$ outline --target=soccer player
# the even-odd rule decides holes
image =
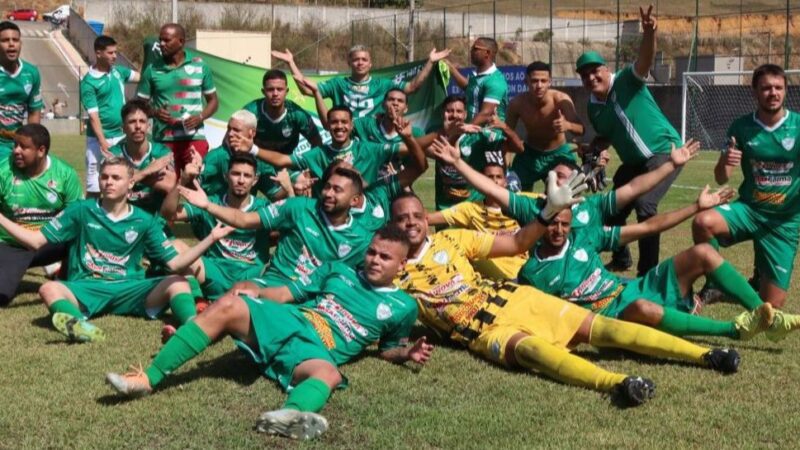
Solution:
[[[129,315],[154,318],[168,306],[181,325],[195,316],[195,303],[189,285],[183,277],[176,275],[145,279],[141,262],[143,256],[162,262],[175,272],[185,269],[216,241],[228,235],[233,229],[220,226],[194,247],[179,255],[163,233],[161,222],[143,210],[128,203],[127,198],[133,186],[134,167],[124,158],[110,157],[101,162],[100,179],[102,198],[86,200],[69,204],[59,216],[51,220],[40,230],[29,230],[0,214],[0,226],[20,243],[33,250],[40,249],[49,243],[68,243],[67,281],[50,281],[41,286],[39,293],[52,316],[52,322],[56,329],[73,341],[82,342],[105,340],[105,333],[86,319],[102,314]]]
[[[323,146],[313,148],[306,152],[288,155],[269,149],[259,149],[258,157],[277,168],[287,168],[303,170],[309,170],[313,176],[319,178],[331,162],[338,159],[344,160],[352,165],[361,175],[367,185],[374,183],[379,177],[380,169],[397,156],[405,156],[409,151],[410,146],[418,145],[413,136],[401,134],[402,143],[393,143],[379,144],[352,138],[353,116],[347,106],[335,106],[327,112],[329,128],[331,135],[331,143]]]
[[[358,204],[359,198],[363,193],[362,177],[355,171],[339,166],[327,178],[322,180],[323,188],[319,198],[293,197],[261,208],[256,211],[246,212],[210,202],[198,183],[195,183],[196,191],[182,186],[178,187],[179,192],[188,202],[201,210],[205,210],[216,218],[238,229],[263,229],[269,231],[279,231],[281,235],[269,267],[265,274],[253,283],[242,283],[239,287],[257,288],[267,286],[281,286],[294,282],[309,283],[311,274],[324,262],[339,261],[354,265],[360,262],[372,232],[364,228],[350,213],[351,209]]]
[[[450,69],[450,73],[457,85],[465,92],[467,104],[467,115],[466,122],[481,126],[491,123],[495,115],[501,120],[505,120],[508,103],[508,86],[504,76],[496,67],[495,60],[498,50],[497,42],[493,38],[485,37],[478,37],[470,49],[470,61],[475,67],[475,73],[468,78],[463,76],[453,64],[445,60]]]
[[[192,273],[199,282],[206,299],[215,300],[231,289],[237,281],[251,279],[260,276],[269,260],[270,236],[266,230],[234,230],[230,235],[215,243],[205,255],[192,264]],[[269,202],[263,198],[250,194],[258,181],[256,158],[246,153],[235,153],[230,158],[229,167],[225,175],[228,186],[226,193],[210,195],[209,202],[224,207],[239,209],[244,212],[253,212],[268,206]],[[179,195],[177,185],[165,201],[170,211],[175,211],[169,216],[174,220],[190,223],[195,237],[200,240],[209,235],[217,224],[217,219],[208,212],[187,203],[178,206]],[[192,185],[199,174],[199,167],[190,163],[183,169],[181,185],[187,186]]]
[[[346,386],[346,380],[337,369],[377,341],[382,359],[399,364],[411,361],[425,365],[434,350],[424,337],[407,346],[409,334],[416,320],[417,310],[414,300],[393,285],[393,279],[405,263],[409,245],[403,231],[390,227],[377,231],[363,260],[365,266],[360,271],[342,263],[326,263],[315,272],[309,285],[296,282],[239,295],[226,295],[178,332],[155,357],[148,369],[121,374],[109,373],[105,379],[119,392],[130,397],[149,394],[165,377],[202,352],[214,341],[230,334],[240,349],[252,357],[265,376],[277,382],[289,394],[282,408],[262,414],[256,422],[256,431],[298,439],[313,439],[328,429],[327,419],[318,414],[335,388]],[[294,302],[300,305],[275,303]]]
[[[164,198],[175,187],[177,176],[171,168],[173,161],[173,155],[167,147],[157,142],[152,142],[148,137],[148,133],[150,117],[150,108],[147,102],[141,99],[133,99],[122,106],[121,115],[124,138],[107,151],[113,156],[124,158],[129,161],[135,170],[134,179],[135,183],[130,193],[129,202],[143,209],[151,214],[161,215]]]
[[[757,107],[755,112],[743,116],[732,123],[728,131],[730,141],[727,150],[722,152],[714,169],[715,180],[719,183],[726,183],[737,166],[741,166],[744,179],[739,189],[740,198],[736,202],[707,211],[695,218],[692,231],[695,243],[708,242],[714,247],[752,240],[755,248],[755,266],[760,275],[760,296],[778,309],[785,304],[797,249],[800,220],[800,179],[800,166],[798,162],[800,155],[800,115],[784,106],[787,82],[783,68],[768,63],[759,67],[753,72],[752,87]]]
[[[419,72],[410,82],[404,81],[396,81],[386,78],[374,78],[369,74],[372,67],[371,57],[368,49],[362,45],[356,45],[349,50],[347,58],[352,74],[348,77],[335,77],[318,84],[311,80],[305,78],[295,63],[292,53],[287,49],[283,52],[272,51],[273,57],[285,62],[289,65],[298,87],[303,94],[309,96],[314,95],[314,89],[318,88],[320,95],[324,98],[331,98],[334,105],[345,105],[351,110],[354,117],[358,118],[373,115],[381,111],[377,107],[383,102],[383,98],[390,89],[396,87],[401,89],[407,94],[411,94],[417,91],[439,61],[450,55],[450,49],[438,51],[434,48],[430,51],[428,59]]]
[[[508,234],[512,235],[519,231],[520,225],[515,219],[507,216],[503,211],[499,203],[490,197],[481,200],[462,202],[443,210],[427,214],[428,224],[434,227],[444,225],[455,228],[460,228],[495,234]],[[529,256],[526,251],[519,255],[474,261],[473,266],[481,275],[487,278],[501,280],[515,280],[519,271]],[[496,163],[488,163],[483,169],[482,174],[502,189],[507,189],[507,180],[504,167]],[[537,197],[537,194],[521,194]]]
[[[536,181],[545,179],[554,161],[561,159],[576,160],[571,147],[567,142],[566,133],[581,137],[584,132],[584,127],[577,115],[573,102],[567,94],[550,88],[551,78],[551,69],[549,65],[537,60],[526,67],[526,80],[528,91],[517,96],[509,103],[506,121],[510,129],[516,129],[518,121],[522,121],[526,131],[525,151],[514,158],[511,169],[520,177],[522,191],[530,191]]]
[[[565,185],[557,186],[554,172],[549,176],[547,203],[537,219],[513,235],[495,235],[468,230],[448,230],[429,235],[425,211],[421,201],[411,193],[401,196],[392,204],[392,223],[405,230],[411,244],[408,263],[398,277],[399,286],[417,299],[420,321],[489,361],[506,366],[535,370],[562,382],[619,395],[619,399],[632,405],[641,404],[653,396],[655,387],[651,380],[607,371],[569,352],[568,346],[587,343],[597,347],[615,347],[663,358],[674,358],[699,364],[725,373],[736,372],[740,357],[734,350],[705,348],[645,326],[598,316],[585,309],[544,293],[532,287],[484,279],[471,267],[470,260],[516,255],[527,250],[544,232],[558,212],[579,200],[574,196],[586,188],[582,175],[575,172]]]
[[[653,170],[668,161],[671,145],[680,146],[680,136],[659,108],[645,84],[645,80],[654,62],[656,21],[650,5],[646,13],[640,8],[643,35],[638,57],[633,65],[625,68],[615,74],[610,71],[601,55],[592,51],[583,54],[577,59],[576,70],[580,75],[583,85],[590,93],[588,108],[589,119],[598,135],[609,140],[618,153],[622,163],[613,177],[614,189],[618,189],[640,174]],[[623,209],[610,224],[623,226],[632,208],[636,210],[637,220],[641,222],[657,214],[657,206],[680,171],[675,171],[652,190],[638,198],[630,207]],[[659,260],[659,235],[640,240],[637,276],[642,276],[649,270],[657,265]],[[632,264],[629,250],[625,247],[614,253],[610,267],[614,270],[627,270]]]
[[[228,122],[226,134],[220,146],[210,151],[203,161],[203,167],[200,179],[200,184],[208,195],[224,195],[228,189],[228,181],[226,177],[232,157],[238,153],[248,153],[254,156],[258,155],[258,146],[254,144],[257,132],[258,120],[255,114],[246,110],[238,110],[232,114]],[[254,187],[253,194],[260,192],[269,199],[276,200],[286,195],[272,178],[277,174],[272,166],[261,160],[257,160],[256,176],[257,182]]]
[[[0,24],[0,86],[4,87],[0,93],[0,160],[5,160],[15,146],[14,133],[23,124],[27,114],[27,123],[38,124],[41,118],[41,111],[44,106],[41,95],[41,79],[39,71],[36,66],[20,58],[22,46],[20,29],[16,24],[3,20]]]
[[[208,144],[203,134],[203,121],[212,116],[218,109],[218,100],[210,69],[200,57],[184,47],[185,43],[185,29],[180,25],[171,23],[162,26],[159,35],[159,44],[161,56],[144,70],[138,88],[137,95],[150,101],[154,111],[154,122],[153,139],[157,142],[162,143],[171,149],[175,157],[175,166],[178,173],[191,159],[192,148],[203,157],[208,153]]]
[[[318,130],[310,114],[294,102],[286,99],[287,91],[287,78],[285,72],[278,70],[267,70],[262,79],[262,92],[265,97],[253,101],[244,106],[243,109],[253,113],[258,119],[255,141],[258,147],[272,149],[285,154],[290,154],[297,148],[300,134],[308,141],[311,147],[321,146],[323,142]]]
[[[37,230],[58,214],[68,205],[82,198],[82,190],[79,178],[74,169],[62,160],[49,154],[50,136],[46,128],[39,124],[26,124],[17,129],[15,135],[15,144],[12,154],[0,160],[0,213],[15,223],[31,230]],[[26,270],[31,267],[45,266],[59,262],[67,255],[65,244],[49,243],[34,251],[22,247],[20,243],[0,226],[0,302],[0,306],[7,306],[14,297],[18,286]]]
[[[124,137],[120,112],[125,102],[125,83],[136,83],[141,78],[139,73],[125,66],[115,65],[117,57],[117,43],[111,36],[101,35],[94,40],[96,62],[81,79],[80,84],[81,102],[88,115],[86,146],[86,185],[87,197],[99,197],[98,163],[105,157],[111,156],[109,149]]]

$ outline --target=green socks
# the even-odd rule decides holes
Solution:
[[[315,378],[308,378],[300,383],[289,392],[288,397],[283,406],[284,409],[290,409],[307,412],[318,412],[324,407],[331,393],[331,389],[322,380]]]
[[[169,304],[173,315],[180,324],[184,324],[197,315],[194,297],[188,293],[180,293],[170,299]]]
[[[719,289],[718,285],[715,282],[710,275],[706,277],[706,281],[702,289]],[[719,252],[720,247],[718,239],[713,236],[707,243],[711,246],[718,252]]]
[[[211,339],[196,323],[192,321],[179,328],[175,334],[167,342],[159,352],[145,372],[149,380],[151,386],[154,387],[162,381],[164,377],[206,349],[211,344]]]
[[[759,307],[763,303],[758,294],[750,285],[746,279],[727,261],[722,261],[724,262],[706,277],[715,283],[713,284],[719,289],[726,294],[729,298],[736,299],[748,310],[751,311]]]
[[[85,316],[78,306],[66,299],[59,299],[54,302],[49,306],[49,310],[51,314],[59,312],[64,313],[76,318],[81,319],[85,319]]]
[[[199,282],[195,277],[190,275],[185,277],[190,287],[191,291],[191,295],[195,298],[203,298],[203,293]]]
[[[698,316],[668,308],[664,308],[663,320],[658,324],[657,328],[670,334],[678,336],[694,335],[717,336],[725,336],[733,339],[737,339],[739,335],[734,322],[724,322],[700,316]]]

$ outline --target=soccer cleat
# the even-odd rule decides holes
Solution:
[[[106,374],[106,380],[117,392],[129,397],[139,397],[147,395],[153,391],[148,378],[141,366],[136,367],[131,366],[129,371],[125,374],[109,373]]]
[[[316,438],[323,434],[328,428],[328,422],[323,416],[312,412],[305,412],[289,409],[281,409],[263,413],[256,422],[256,430],[259,432],[286,437],[298,440],[308,440]]]
[[[69,338],[69,340],[77,342],[97,342],[104,341],[106,337],[103,331],[84,319],[75,317],[65,313],[57,312],[52,315],[52,324],[57,330]]]
[[[739,334],[739,340],[750,340],[756,335],[769,329],[773,323],[775,312],[769,303],[764,303],[753,311],[747,312],[743,312],[734,319],[735,326]]]
[[[655,385],[653,381],[649,379],[637,376],[628,376],[619,384],[615,387],[614,394],[620,402],[627,406],[639,406],[655,396]]]
[[[703,357],[708,366],[714,370],[721,372],[725,374],[729,374],[737,372],[741,357],[736,350],[725,348],[715,348],[706,353]]]
[[[177,330],[174,326],[170,325],[167,324],[162,327],[161,334],[161,340],[162,344],[166,344],[166,343],[177,331]]]
[[[784,313],[783,311],[775,311],[774,319],[770,327],[766,331],[766,335],[768,339],[774,342],[782,341],[792,330],[800,329],[800,315]]]
[[[196,310],[197,315],[201,314],[205,309],[207,309],[210,304],[209,300],[206,299],[201,297],[195,298]]]

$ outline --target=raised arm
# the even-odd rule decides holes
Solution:
[[[315,105],[318,113],[319,119],[324,129],[328,129],[327,115],[328,109],[322,96],[316,84],[310,80],[306,79],[295,79],[299,87],[301,84],[308,90],[315,100]],[[312,147],[322,145],[322,140],[318,135],[315,142],[308,141],[311,143]]]
[[[448,223],[441,211],[437,211],[433,212],[426,212],[428,225],[431,226],[448,225]]]
[[[294,61],[293,55],[288,48],[281,52],[274,50],[271,53],[274,58],[287,63],[294,78],[300,92],[307,96],[313,95],[312,91],[309,88],[310,85],[316,88],[316,84],[314,81],[306,79]],[[300,83],[302,79],[303,83]]]
[[[404,187],[410,187],[428,168],[428,163],[425,154],[413,135],[411,123],[399,116],[395,118],[395,127],[403,142],[404,146],[407,150],[409,162],[397,175],[400,185]]]
[[[698,212],[703,211],[728,202],[735,196],[735,192],[732,188],[725,186],[713,193],[709,192],[709,187],[707,184],[696,201],[692,204],[677,210],[657,215],[643,222],[623,226],[620,231],[620,245],[624,245],[648,236],[654,235],[670,229],[691,217]]]
[[[647,13],[640,7],[641,24],[643,29],[643,33],[638,58],[635,64],[634,69],[637,75],[643,79],[647,77],[653,64],[656,51],[656,41],[655,34],[657,26],[656,18],[652,14],[653,5],[649,5]]]
[[[736,148],[736,142],[735,137],[731,136],[727,150],[722,152],[721,153],[714,169],[715,181],[719,184],[724,184],[729,180],[735,168],[741,164],[742,152]]]
[[[524,152],[524,145],[522,140],[512,127],[510,127],[507,123],[502,121],[495,115],[492,119],[489,126],[499,129],[503,132],[505,139],[503,143],[503,148],[506,153],[520,153]]]
[[[217,224],[210,234],[196,244],[196,245],[181,253],[166,263],[169,269],[173,272],[181,272],[187,268],[195,261],[203,255],[213,244],[234,231],[234,228],[223,224]]]
[[[441,60],[449,56],[451,49],[445,49],[441,51],[437,51],[435,47],[429,52],[429,57],[424,66],[414,79],[405,85],[404,91],[407,95],[416,92],[421,86],[429,75],[436,64]]]
[[[577,136],[582,136],[585,130],[583,124],[578,116],[576,109],[572,100],[568,95],[562,93],[559,97],[558,106],[558,113],[559,117],[554,122],[554,129],[558,132],[568,132]]]
[[[636,177],[627,184],[615,190],[617,210],[622,210],[640,196],[648,192],[665,179],[676,170],[684,165],[690,160],[699,154],[700,146],[700,142],[690,139],[681,147],[677,149],[673,146],[669,161],[663,164],[654,170],[645,173]]]
[[[9,219],[2,214],[0,214],[0,226],[11,236],[18,242],[27,248],[33,250],[37,250],[42,247],[47,243],[47,240],[41,232],[37,230],[30,230],[25,228]]]
[[[256,229],[262,226],[261,220],[257,212],[244,212],[237,208],[232,208],[226,207],[209,202],[206,194],[203,190],[198,181],[194,179],[194,190],[183,186],[178,186],[178,190],[181,196],[185,198],[189,203],[199,208],[207,211],[216,218],[228,224],[233,227],[241,229]]]
[[[467,77],[461,74],[456,65],[447,59],[446,59],[444,60],[448,67],[450,75],[456,83],[462,90],[466,88],[468,81]]]
[[[202,158],[196,151],[192,151],[192,160],[186,165],[181,173],[181,177],[180,182],[175,184],[171,190],[167,194],[162,203],[161,214],[167,221],[184,221],[188,220],[188,216],[184,208],[179,205],[180,195],[178,189],[178,185],[189,187],[194,185],[195,180],[199,177],[202,166]]]

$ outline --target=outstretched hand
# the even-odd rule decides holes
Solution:
[[[700,142],[690,138],[682,147],[676,149],[674,144],[672,144],[672,149],[670,157],[672,162],[676,167],[680,167],[684,165],[699,154],[700,146]]]
[[[289,49],[285,49],[284,52],[276,51],[278,50],[273,50],[271,53],[273,57],[281,61],[288,63],[292,63],[293,61],[293,55]]]
[[[556,172],[551,170],[548,174],[547,190],[546,197],[547,201],[544,207],[540,213],[542,219],[548,222],[552,220],[560,211],[580,202],[584,200],[580,194],[589,188],[585,181],[585,174],[575,169],[570,176],[562,185],[558,185]]]
[[[434,46],[429,54],[429,60],[431,63],[435,63],[449,56],[451,52],[450,48],[439,51],[438,52]]]
[[[408,359],[417,363],[421,364],[425,364],[430,358],[434,349],[433,345],[427,343],[426,337],[422,335],[408,350]]]
[[[200,185],[199,181],[196,178],[193,183],[196,189],[190,189],[184,186],[178,186],[179,194],[191,204],[199,208],[204,209],[208,208],[209,202],[207,195]]]
[[[736,191],[729,186],[724,186],[712,193],[708,185],[707,184],[698,197],[697,203],[700,210],[706,210],[720,205],[729,203],[736,195]]]
[[[433,157],[446,164],[454,165],[457,161],[461,159],[460,151],[457,147],[452,145],[445,137],[441,136],[432,143],[428,149],[428,151]]]
[[[223,238],[227,236],[231,233],[236,230],[235,228],[219,222],[211,231],[211,235],[214,241],[218,241]]]

